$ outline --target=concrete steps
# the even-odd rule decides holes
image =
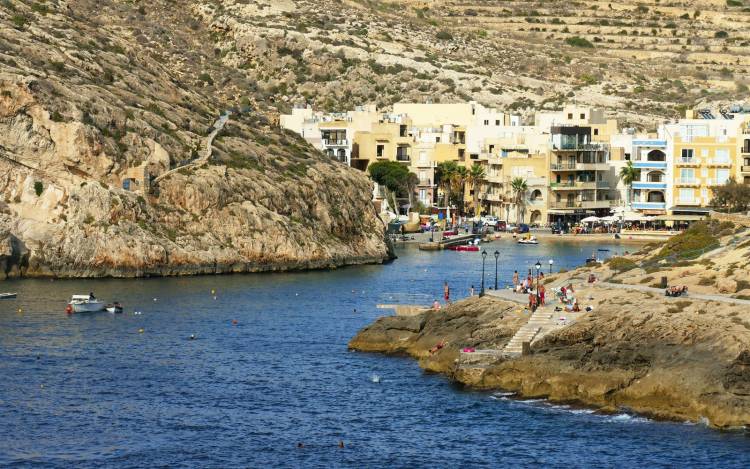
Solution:
[[[546,306],[539,309],[531,316],[526,324],[520,328],[517,332],[511,339],[503,350],[504,355],[513,357],[522,355],[523,342],[527,342],[531,343],[543,337],[550,332],[563,326],[556,318],[553,307]]]

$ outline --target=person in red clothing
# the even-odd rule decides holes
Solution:
[[[539,296],[539,302],[540,306],[544,306],[545,304],[545,292],[546,290],[543,284],[542,283],[539,287],[539,292],[538,290]]]
[[[450,303],[450,289],[447,281],[445,281],[444,284],[444,299],[446,303]]]

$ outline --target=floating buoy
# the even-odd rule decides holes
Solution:
[[[211,295],[215,295],[215,289],[212,289],[211,291]]]
[[[344,448],[344,444],[343,440],[340,440],[338,446],[340,448]]]
[[[22,314],[23,313],[23,309],[21,308],[19,308],[18,311],[19,314]]]
[[[195,340],[196,338],[195,334],[191,334],[189,338],[191,340]]]
[[[142,328],[141,328],[137,331],[140,333],[144,333],[144,329]]]
[[[69,304],[68,304],[65,309],[65,313],[70,314],[72,314],[73,310],[71,305]]]
[[[153,298],[153,301],[156,302],[157,300],[157,298]]]
[[[232,325],[236,325],[238,324],[238,320],[234,319],[233,321],[232,319]]]

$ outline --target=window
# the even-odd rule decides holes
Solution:
[[[715,162],[718,163],[728,164],[730,162],[729,159],[729,150],[727,149],[717,149],[715,152]]]
[[[569,120],[572,120],[573,119],[573,115],[572,113],[568,113],[568,116],[567,116]]]
[[[426,163],[427,161],[427,152],[425,151],[420,151],[419,157],[419,161],[422,163]],[[422,178],[421,175],[420,178]]]
[[[681,168],[680,171],[680,180],[683,182],[690,182],[694,181],[695,176],[694,175],[694,169],[690,168]]]
[[[484,125],[487,126],[489,125],[489,120],[484,120]]]
[[[708,176],[708,169],[704,167],[705,168],[701,168],[701,177],[705,177],[704,178]]]
[[[458,156],[460,160],[464,160],[465,156],[465,150],[463,149],[458,149]]]
[[[599,134],[599,130],[600,129],[596,128],[594,130],[593,129],[594,135],[598,136]]]
[[[729,169],[717,169],[716,174],[716,183],[720,185],[726,183],[729,178],[730,174],[729,173]]]
[[[400,137],[406,137],[407,135],[407,126],[405,125],[400,125]]]
[[[420,202],[421,200],[423,204],[427,204],[428,202],[427,190],[425,189],[420,189],[419,192],[419,196]]]
[[[708,189],[704,188],[702,188],[701,191],[701,198],[705,201],[707,202],[708,200]]]
[[[681,202],[685,202],[689,203],[693,202],[694,198],[694,190],[690,188],[681,188],[679,192],[679,201]]]
[[[494,151],[495,146],[493,145],[489,145],[489,153],[493,153]]]
[[[704,157],[708,157],[709,155],[709,150],[707,149],[701,149],[701,156]]]
[[[586,117],[585,118],[585,113],[581,113],[580,115],[580,119],[584,120]]]
[[[440,143],[441,141],[441,137],[437,136],[436,139],[436,143]]]
[[[681,156],[683,161],[689,161],[693,159],[694,151],[693,149],[682,149],[681,152]]]
[[[501,125],[501,121],[500,120],[496,120],[495,123],[496,126],[500,126]]]
[[[384,155],[384,145],[377,145],[377,154],[376,152],[377,157],[383,157]]]

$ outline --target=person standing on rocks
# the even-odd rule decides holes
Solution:
[[[450,304],[450,290],[447,280],[446,282],[445,280],[443,289],[444,291],[444,301],[445,299],[446,304]]]
[[[517,271],[515,269],[512,280],[513,281],[514,291],[517,291],[518,289],[519,279],[519,275]]]

